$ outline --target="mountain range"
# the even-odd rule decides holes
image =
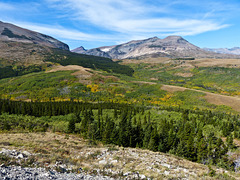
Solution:
[[[81,46],[71,51],[73,52],[81,54],[97,56],[113,59],[142,59],[150,57],[157,57],[180,58],[239,58],[240,48],[224,49],[211,49],[207,48],[203,49],[194,45],[183,38],[179,36],[169,36],[161,40],[159,37],[154,37],[142,40],[135,40],[125,43],[117,45],[109,46],[104,46],[87,50]],[[57,49],[67,51],[69,52],[69,46],[66,44],[58,40],[47,35],[25,29],[12,24],[6,23],[0,21],[0,50],[1,58],[15,62],[19,62],[38,63],[46,59],[49,54],[54,54],[53,49]]]
[[[233,48],[205,48],[203,49],[207,51],[214,52],[224,54],[231,54],[240,55],[240,47],[235,47]]]
[[[179,36],[169,36],[161,40],[159,37],[154,37],[142,40],[134,40],[123,44],[111,46],[105,46],[91,49],[87,50],[82,46],[71,51],[78,53],[105,57],[113,59],[124,59],[141,58],[141,59],[149,57],[158,57],[181,58],[240,58],[234,55],[224,54],[217,53],[219,52],[207,51],[206,49],[202,49],[192,44],[183,38]]]

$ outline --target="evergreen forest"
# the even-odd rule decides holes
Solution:
[[[52,101],[44,102],[35,102],[13,101],[5,99],[0,99],[0,128],[2,132],[43,132],[48,131],[78,134],[87,139],[93,144],[97,142],[101,142],[105,144],[113,144],[125,147],[135,147],[168,153],[183,157],[189,160],[205,164],[214,165],[234,171],[234,162],[228,158],[227,152],[236,148],[233,142],[233,138],[240,138],[240,128],[239,115],[227,114],[228,113],[213,112],[209,110],[190,110],[180,107],[160,106],[148,107],[144,106],[119,103],[92,103],[71,101],[59,102]],[[227,137],[224,141],[222,137]]]

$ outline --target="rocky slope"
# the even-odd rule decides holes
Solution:
[[[30,179],[41,180],[47,180],[51,179],[62,180],[77,180],[81,179],[90,180],[96,179],[101,180],[114,180],[113,178],[101,176],[102,175],[94,175],[94,176],[82,173],[78,174],[74,173],[60,173],[56,171],[52,170],[47,170],[44,168],[24,168],[20,166],[13,166],[5,167],[7,166],[3,166],[1,167],[0,168],[0,178],[5,179],[17,179],[26,180]]]
[[[92,145],[87,141],[78,136],[63,134],[46,132],[46,133],[6,133],[1,134],[0,145],[0,166],[0,178],[15,178],[18,174],[20,179],[79,179],[152,179],[187,179],[191,180],[196,179],[239,179],[239,173],[232,172],[216,167],[212,167],[216,173],[215,177],[209,177],[209,168],[205,165],[196,163],[168,154],[135,148],[125,148],[111,145],[105,146],[100,144]]]
[[[207,51],[214,52],[224,54],[231,54],[240,55],[240,47],[235,47],[233,48],[205,48],[203,49]]]
[[[168,36],[167,38],[161,39],[157,37],[153,37],[148,39],[132,41],[123,44],[111,46],[107,46],[86,50],[82,47],[73,50],[73,52],[98,56],[109,57],[107,58],[118,59],[136,58],[155,57],[160,57],[181,58],[185,58],[189,57],[196,58],[226,58],[229,56],[220,54],[213,52],[206,51],[190,43],[186,40],[179,36]]]
[[[54,48],[59,48],[65,50],[69,50],[69,49],[68,45],[53,38],[47,35],[42,34],[37,32],[32,31],[16,26],[12,24],[6,23],[0,21],[0,41],[9,42],[20,42],[24,43],[37,44],[42,46],[46,46]]]

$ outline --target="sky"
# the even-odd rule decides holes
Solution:
[[[240,47],[240,0],[0,0],[0,21],[11,23],[21,27],[49,35],[69,45],[71,49],[82,46],[88,49],[103,46],[114,45],[134,40],[144,39],[156,36],[160,38],[164,38],[170,35],[180,35],[191,43],[200,47],[217,48],[225,48]]]

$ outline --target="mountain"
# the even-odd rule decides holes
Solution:
[[[82,46],[81,46],[77,48],[73,50],[72,51],[72,52],[84,54],[87,50]]]
[[[45,61],[48,56],[53,53],[53,49],[59,49],[65,51],[69,51],[68,45],[62,42],[47,35],[25,29],[9,23],[5,23],[0,21],[0,66],[13,65],[13,64],[18,65],[40,64]]]
[[[59,48],[65,50],[69,50],[69,49],[68,45],[51,37],[47,35],[42,34],[37,32],[32,31],[16,26],[12,24],[6,23],[0,21],[0,41],[15,42],[20,42],[24,43],[37,44],[42,46],[46,46],[54,48]]]
[[[233,48],[205,48],[203,49],[207,51],[214,52],[224,54],[229,54],[240,55],[240,47],[235,47]]]
[[[190,43],[182,37],[178,36],[169,36],[161,40],[159,37],[154,37],[142,40],[134,40],[123,44],[111,46],[105,46],[88,50],[82,50],[82,47],[78,52],[78,48],[73,50],[73,52],[98,56],[109,57],[107,58],[118,59],[137,58],[154,57],[158,57],[181,58],[185,58],[189,57],[196,58],[225,58],[228,56],[224,55],[207,51],[196,46]]]
[[[112,61],[111,59],[103,57],[80,54],[74,53],[70,51],[68,45],[58,40],[46,35],[16,26],[12,24],[0,22],[0,79],[3,77],[9,77],[18,76],[24,74],[43,70],[42,66],[37,68],[33,65],[47,66],[51,66],[51,64],[56,63],[60,64],[64,66],[69,65],[77,65],[82,66],[86,68],[99,69],[109,72],[121,73],[129,75],[132,75],[133,71],[131,68],[125,66]],[[25,67],[31,66],[30,70]],[[21,68],[16,68],[16,66],[20,66]],[[82,46],[82,52],[84,49]]]

